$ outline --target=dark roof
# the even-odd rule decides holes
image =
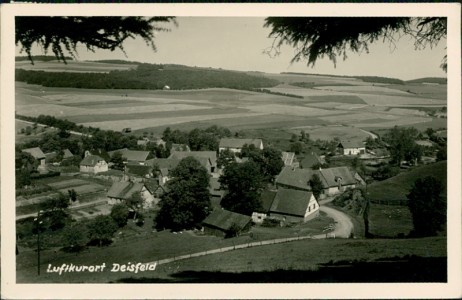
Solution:
[[[308,190],[310,189],[308,182],[309,182],[314,174],[318,174],[320,178],[323,183],[324,188],[328,187],[327,182],[324,181],[318,170],[305,169],[301,169],[289,167],[284,167],[276,179],[276,183],[297,188]]]
[[[36,148],[32,148],[24,149],[21,151],[26,152],[32,155],[35,159],[39,160],[41,159],[45,159],[45,155],[42,150],[38,147],[34,147]]]
[[[348,185],[355,184],[358,182],[357,181],[354,177],[354,173],[350,171],[351,170],[347,167],[334,167],[336,168],[321,169],[320,172],[324,178],[329,187],[339,186],[338,185],[338,178],[341,178],[341,185]]]
[[[51,153],[47,153],[46,152],[45,157],[47,161],[50,160],[51,160],[57,157],[58,154],[55,152],[49,152]]]
[[[97,163],[101,161],[105,161],[104,159],[97,155],[87,155],[80,163],[80,165],[85,166],[96,166]]]
[[[204,163],[204,159],[208,159],[210,162],[211,166],[216,166],[217,160],[217,153],[214,151],[191,151],[189,152],[173,152],[170,156],[169,158],[172,158],[180,160],[186,157],[193,157],[197,159],[202,164]]]
[[[129,161],[145,162],[150,153],[149,151],[145,151],[131,150],[125,148],[125,149],[116,150],[114,151],[108,152],[111,157],[112,157],[115,152],[120,152],[122,155],[124,157]]]
[[[229,230],[234,223],[241,229],[245,227],[251,220],[250,216],[240,214],[226,210],[220,209],[216,209],[202,222],[204,226],[213,227],[225,231]]]
[[[275,197],[270,209],[270,213],[272,212],[289,215],[296,216],[304,217],[308,207],[312,194],[311,192],[302,191],[289,189],[279,189]]]
[[[264,190],[261,194],[261,196],[260,197],[263,210],[262,212],[267,213],[270,209],[275,197],[277,193],[276,191]]]
[[[127,172],[144,177],[146,175],[150,174],[152,169],[152,167],[151,166],[135,164],[127,164]]]
[[[221,139],[219,144],[219,148],[242,148],[245,144],[249,145],[253,144],[254,145],[258,148],[262,145],[262,140],[260,139],[238,139],[228,138],[224,138],[222,139]]]
[[[365,146],[363,142],[364,141],[358,140],[349,140],[345,141],[342,141],[339,143],[339,147],[348,148],[364,148]]]
[[[68,149],[64,149],[63,152],[63,159],[70,158],[74,156],[72,152]]]
[[[306,154],[304,158],[301,160],[300,164],[302,168],[310,168],[316,165],[321,164],[322,164],[322,160],[320,158],[315,152],[311,152],[311,153]]]
[[[157,165],[160,169],[164,168],[168,169],[172,169],[176,167],[179,164],[180,160],[181,159],[171,158],[157,158],[155,159],[151,159],[146,161],[146,164],[152,166]]]
[[[145,184],[127,181],[124,181],[122,182],[114,182],[107,194],[107,196],[111,198],[124,199],[126,200],[136,192],[141,192],[142,189],[144,185]]]

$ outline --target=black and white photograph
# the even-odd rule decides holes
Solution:
[[[2,229],[2,295],[5,299],[48,298],[275,298],[448,297],[461,295],[461,181],[460,4],[425,4],[337,5],[331,4],[261,5],[31,5],[2,5],[1,195]],[[90,293],[97,286],[101,291]]]

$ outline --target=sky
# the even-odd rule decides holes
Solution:
[[[282,47],[280,56],[272,57],[262,52],[271,47],[273,39],[268,37],[271,28],[264,28],[264,18],[258,17],[177,17],[178,26],[166,25],[172,31],[156,33],[155,41],[157,52],[153,51],[142,39],[129,39],[123,44],[127,56],[121,51],[98,50],[94,53],[89,51],[82,45],[77,48],[79,60],[120,59],[150,63],[167,64],[167,63],[245,71],[259,71],[272,73],[287,72],[300,72],[321,74],[379,76],[398,78],[403,80],[407,80],[425,77],[446,77],[446,73],[440,68],[441,61],[446,52],[446,41],[442,40],[437,47],[420,50],[415,50],[413,42],[408,36],[401,37],[394,47],[380,40],[371,45],[368,53],[357,53],[349,52],[346,61],[339,57],[336,65],[326,58],[318,60],[314,67],[307,66],[306,61],[295,63],[290,62],[295,53],[293,48],[289,46]],[[34,55],[44,54],[40,51],[34,51]]]

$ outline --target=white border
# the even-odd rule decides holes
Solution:
[[[1,182],[2,274],[1,297],[7,299],[48,299],[52,298],[71,299],[173,298],[182,299],[195,298],[377,298],[462,298],[461,280],[461,198],[461,89],[460,73],[461,59],[460,39],[461,35],[460,4],[452,3],[388,4],[349,4],[64,4],[6,4],[1,6],[1,135]],[[14,247],[15,217],[11,210],[14,206],[14,133],[14,76],[14,17],[23,15],[125,15],[224,16],[298,16],[306,15],[329,16],[448,16],[448,116],[449,120],[448,129],[450,136],[448,147],[449,162],[448,167],[448,262],[449,280],[447,284],[432,283],[370,284],[227,284],[214,285],[194,284],[152,284],[147,285],[111,284],[16,284]]]

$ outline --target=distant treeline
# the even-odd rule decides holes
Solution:
[[[136,69],[120,71],[116,70],[110,72],[106,74],[98,73],[47,72],[41,71],[29,71],[18,69],[16,71],[16,81],[20,81],[50,87],[63,87],[80,88],[103,89],[161,89],[168,85],[173,90],[212,88],[224,88],[241,89],[246,90],[259,88],[276,86],[279,82],[271,79],[259,76],[252,76],[241,72],[199,68],[194,68],[183,66],[169,66],[146,64],[140,64]]]
[[[404,84],[404,81],[400,80],[400,79],[384,77],[374,76],[348,76],[336,75],[318,74],[308,73],[288,72],[282,72],[281,74],[305,75],[329,77],[346,78],[354,78],[359,79],[365,82],[377,83],[392,84]]]
[[[406,83],[428,83],[443,84],[447,84],[447,78],[439,77],[424,77],[426,78],[422,78],[406,81]]]
[[[69,121],[65,119],[59,119],[52,116],[46,115],[39,115],[38,117],[26,116],[16,114],[15,117],[17,119],[36,123],[52,127],[59,129],[63,131],[74,131],[86,134],[91,134],[100,131],[100,128],[86,127],[82,125],[77,125],[76,123]]]
[[[33,61],[44,61],[44,62],[56,60],[58,59],[54,56],[39,55],[37,56],[32,56]],[[15,61],[30,61],[29,57],[27,56],[16,56],[15,59]],[[69,60],[73,60],[73,58],[71,57],[65,56],[65,59],[71,61]]]
[[[123,64],[138,65],[142,63],[136,61],[118,60],[96,60],[94,61],[87,61],[90,62],[102,63],[113,64]]]

